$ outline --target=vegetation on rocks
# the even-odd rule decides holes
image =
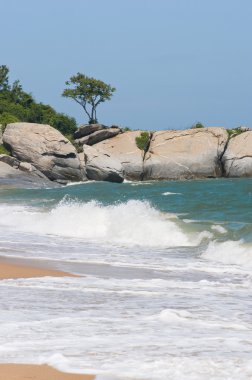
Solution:
[[[192,126],[191,129],[205,128],[204,127],[204,125],[202,123],[198,122]]]
[[[24,91],[19,80],[17,80],[10,84],[9,79],[9,68],[5,65],[0,65],[0,122],[4,127],[7,124],[20,121],[21,122],[28,122],[44,124],[48,124],[59,130],[62,134],[73,134],[77,127],[75,119],[64,114],[56,112],[51,106],[41,103],[37,103],[31,94]]]
[[[143,132],[141,132],[140,136],[136,137],[135,139],[137,147],[141,150],[145,152],[147,152],[147,151],[149,147],[150,140],[150,136],[149,132],[145,131]]]
[[[227,132],[229,137],[230,138],[234,137],[244,132],[239,126],[238,128],[228,129],[227,128]]]
[[[0,145],[0,154],[10,155],[9,149],[8,151],[7,149],[4,145]]]

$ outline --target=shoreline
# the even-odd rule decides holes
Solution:
[[[81,277],[71,273],[49,267],[43,267],[43,265],[39,265],[39,261],[33,260],[31,264],[28,259],[20,259],[3,256],[0,256],[0,280],[13,279],[23,278],[44,277],[48,276],[53,277]]]
[[[25,364],[0,364],[0,380],[22,380],[26,379],[33,380],[89,380],[95,380],[95,375],[85,374],[78,374],[62,372],[55,369],[47,365]]]
[[[31,364],[0,363],[0,380],[25,380],[23,379],[35,380],[94,380],[96,376],[89,374],[76,374],[59,371],[47,365]],[[56,277],[79,277],[79,276],[59,270],[43,268],[43,267],[27,264],[25,259],[19,259],[4,257],[0,257],[0,280],[10,279],[27,278],[51,276]]]

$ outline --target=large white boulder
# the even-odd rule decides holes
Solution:
[[[55,180],[60,182],[75,181],[80,181],[85,179],[84,169],[82,166],[75,148],[59,131],[48,125],[29,123],[11,123],[13,124],[8,124],[3,135],[3,142],[11,151],[13,156],[17,158],[21,161],[27,162],[33,165],[51,180]]]
[[[223,162],[225,174],[228,177],[248,177],[252,176],[252,131],[248,131],[236,136],[231,138],[227,146],[227,148],[223,156]]]
[[[130,131],[118,135],[112,138],[103,141],[93,146],[97,151],[97,153],[102,152],[107,154],[112,159],[116,162],[120,163],[123,169],[125,179],[132,180],[141,180],[143,172],[143,153],[137,146],[135,140],[137,136],[140,136],[141,131]]]
[[[149,148],[144,161],[144,180],[183,179],[213,177],[220,177],[222,174],[222,167],[221,160],[228,138],[228,134],[224,128],[215,127],[217,128],[209,128],[169,131],[163,131],[155,132],[152,137]]]
[[[119,183],[124,181],[123,173],[123,169],[121,163],[115,158],[110,156],[107,151],[103,151],[102,149],[97,150],[94,146],[83,145],[83,152],[86,170],[87,177],[92,180],[102,181],[117,182]]]

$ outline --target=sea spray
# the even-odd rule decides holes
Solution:
[[[64,199],[50,210],[39,210],[35,208],[31,208],[19,206],[1,206],[0,209],[5,216],[4,221],[5,226],[13,227],[20,231],[45,235],[54,235],[71,238],[77,238],[104,243],[108,243],[131,246],[137,245],[142,246],[170,247],[185,246],[191,246],[199,244],[201,240],[207,237],[211,237],[210,233],[201,233],[191,237],[183,231],[176,221],[175,216],[167,213],[162,213],[156,209],[147,201],[131,200],[125,203],[121,203],[106,206],[96,201],[84,202],[77,202]]]

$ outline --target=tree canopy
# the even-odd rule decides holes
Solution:
[[[1,65],[0,68],[0,91],[5,91],[9,89],[8,76],[9,70],[7,66],[5,65]]]
[[[98,122],[97,117],[97,108],[99,104],[111,99],[112,96],[116,89],[107,84],[100,80],[90,77],[80,73],[77,73],[77,75],[71,77],[69,81],[66,82],[67,88],[63,91],[62,96],[72,99],[81,105],[89,119],[90,124]]]
[[[5,65],[0,65],[0,124],[5,125],[9,123],[20,121],[23,122],[31,122],[36,123],[49,124],[60,131],[62,133],[66,135],[71,135],[77,128],[75,119],[64,114],[56,112],[52,106],[36,102],[31,94],[24,91],[19,80],[17,80],[10,84],[8,76],[9,72],[9,68]]]

